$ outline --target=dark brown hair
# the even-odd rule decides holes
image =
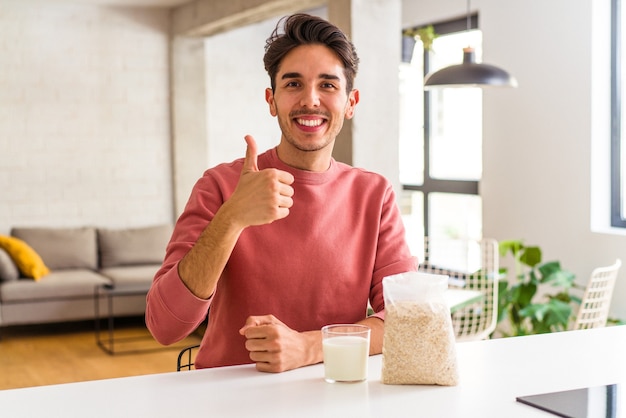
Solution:
[[[309,44],[322,44],[332,49],[343,63],[345,76],[347,81],[347,94],[352,90],[358,67],[359,60],[354,46],[342,31],[334,25],[319,17],[306,14],[295,14],[281,19],[270,36],[266,41],[264,60],[265,68],[270,77],[272,90],[275,90],[275,78],[281,62],[285,55],[297,46]],[[280,32],[281,23],[284,31]]]

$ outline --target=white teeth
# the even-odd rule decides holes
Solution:
[[[322,119],[316,119],[312,120],[304,119],[297,119],[297,122],[302,125],[310,127],[314,127],[319,126],[322,124]]]

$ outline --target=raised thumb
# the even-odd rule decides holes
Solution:
[[[258,171],[257,156],[257,145],[255,139],[250,135],[246,135],[245,139],[247,146],[246,154],[242,170],[242,172],[254,171]]]

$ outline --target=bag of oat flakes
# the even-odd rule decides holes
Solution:
[[[447,276],[415,272],[409,272],[383,278],[383,289],[385,304],[385,326],[383,348],[382,382],[386,384],[417,384],[455,386],[458,382],[458,374],[455,345],[455,339],[450,310],[444,296],[447,286]]]

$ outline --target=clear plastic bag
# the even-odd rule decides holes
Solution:
[[[455,339],[450,310],[444,296],[447,286],[447,276],[413,272],[409,272],[383,278],[383,290],[385,302],[385,326],[383,350],[382,382],[386,384],[417,384],[455,386],[458,382],[458,371],[456,355]]]

